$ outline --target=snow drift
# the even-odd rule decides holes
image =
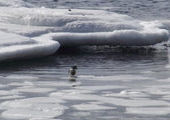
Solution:
[[[0,36],[1,34],[0,43],[0,60],[33,57],[50,55],[55,53],[59,49],[60,45],[63,47],[74,46],[95,45],[136,46],[142,46],[153,45],[162,42],[169,40],[169,33],[161,22],[157,21],[143,21],[135,19],[129,16],[101,10],[94,10],[72,9],[73,10],[64,9],[37,8],[25,2],[18,0],[13,1],[9,0],[5,2],[0,0]]]
[[[8,33],[0,32],[0,36],[3,36],[0,39],[0,61],[5,60],[13,59],[26,58],[38,57],[50,55],[56,52],[59,47],[60,46],[58,42],[52,41],[36,41],[26,37],[24,37],[10,33]]]

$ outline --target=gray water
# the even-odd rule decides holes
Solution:
[[[103,47],[98,47],[94,46],[85,48],[64,50],[64,52],[57,53],[53,56],[38,59],[19,61],[13,61],[1,63],[0,76],[0,100],[1,120],[23,119],[24,120],[107,120],[169,120],[170,116],[170,77],[169,48],[164,46],[144,48],[118,48],[105,46]],[[36,7],[65,8],[103,9],[129,15],[139,19],[169,19],[169,6],[170,2],[167,0],[115,0],[104,1],[100,0],[87,1],[89,0],[59,0],[55,2],[51,0],[45,0],[41,1],[35,0],[30,0],[26,2],[34,3]],[[78,71],[76,81],[70,81],[68,75],[68,71],[71,65],[78,65]]]
[[[102,9],[118,13],[129,15],[135,18],[137,18],[149,20],[170,18],[169,11],[170,13],[170,2],[167,0],[105,0],[107,1],[101,0],[58,0],[57,2],[52,0],[40,0],[42,1],[36,0],[24,0],[26,1],[34,4],[38,7],[42,7],[55,8],[71,8],[76,9],[74,8],[87,9]]]

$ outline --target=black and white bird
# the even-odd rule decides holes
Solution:
[[[77,71],[75,70],[77,70],[77,66],[73,66],[69,69],[68,74],[69,72],[69,79],[70,81],[74,81],[75,83],[77,76],[76,75]]]
[[[76,76],[76,71],[77,73],[76,69],[77,71],[77,66],[73,66],[69,69],[69,73],[70,77]]]

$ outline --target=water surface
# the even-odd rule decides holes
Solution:
[[[14,119],[29,120],[90,120],[94,119],[101,120],[169,120],[170,116],[170,77],[169,48],[162,45],[158,45],[144,48],[118,48],[108,46],[100,47],[95,46],[91,47],[86,47],[75,49],[71,48],[64,51],[57,52],[55,55],[44,58],[16,61],[4,62],[0,64],[0,104],[1,120],[12,120]],[[135,19],[154,20],[161,20],[165,21],[169,19],[169,0],[144,0],[140,1],[134,0],[111,0],[107,1],[97,0],[89,1],[91,0],[59,0],[55,2],[51,0],[44,0],[40,1],[36,0],[26,0],[23,2],[27,2],[37,8],[44,7],[55,9],[60,8],[100,9],[123,14],[134,17]],[[68,71],[71,65],[78,65],[78,71],[76,81],[70,81],[68,75]]]

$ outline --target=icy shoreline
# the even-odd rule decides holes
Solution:
[[[135,19],[129,16],[101,10],[93,10],[73,9],[69,11],[68,9],[59,9],[24,7],[22,5],[16,7],[12,6],[4,7],[5,6],[0,7],[0,33],[1,37],[0,41],[6,41],[6,44],[0,43],[0,61],[5,60],[11,59],[28,58],[51,55],[55,53],[59,48],[60,46],[69,47],[77,47],[87,45],[103,45],[126,46],[145,46],[152,45],[166,41],[168,41],[169,37],[169,33],[165,26],[159,21],[143,21]],[[8,35],[10,37],[4,37]]]

